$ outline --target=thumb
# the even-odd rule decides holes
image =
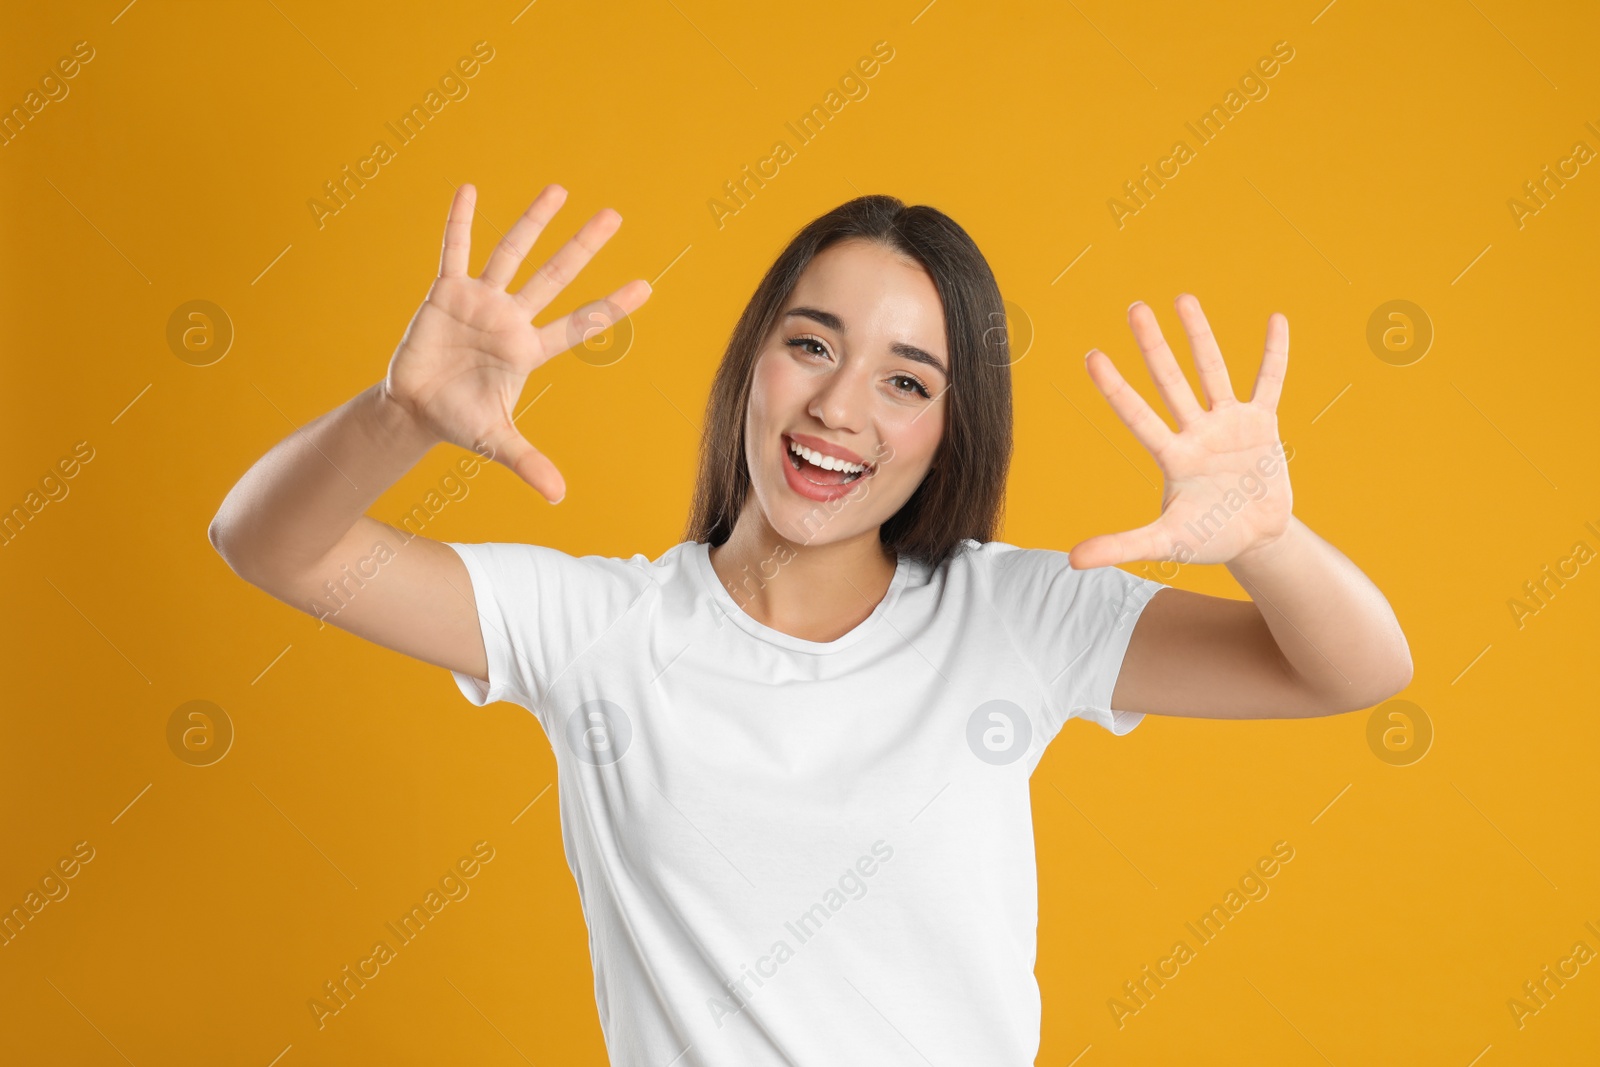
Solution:
[[[1073,547],[1070,552],[1070,563],[1074,569],[1087,569],[1143,560],[1162,561],[1171,557],[1172,540],[1162,521],[1158,520],[1143,527],[1125,531],[1094,536]]]
[[[488,458],[505,466],[537,491],[551,504],[558,504],[566,494],[564,478],[550,460],[521,435],[513,425],[507,423],[499,426],[484,439],[480,454],[487,448]]]

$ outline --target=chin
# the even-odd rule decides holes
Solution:
[[[818,546],[850,540],[868,530],[876,530],[884,519],[876,514],[879,509],[881,488],[868,482],[853,484],[848,492],[828,500],[808,499],[798,494],[785,483],[772,487],[757,497],[762,500],[769,523],[778,535],[796,544]]]

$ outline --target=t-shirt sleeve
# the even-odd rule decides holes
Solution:
[[[470,578],[486,652],[488,682],[457,671],[450,672],[465,698],[477,707],[501,700],[522,705],[543,719],[541,706],[551,686],[624,615],[652,584],[639,554],[630,560],[594,555],[576,557],[551,547],[517,543],[445,543],[462,558]]]
[[[1118,736],[1128,733],[1143,720],[1143,714],[1111,708],[1112,695],[1135,624],[1149,600],[1168,585],[1109,566],[1075,571],[1065,551],[1020,548],[991,543],[995,597],[1017,649],[1034,667],[1046,694],[1045,711],[1052,736],[1072,717],[1088,718]]]

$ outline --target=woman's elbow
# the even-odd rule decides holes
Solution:
[[[1378,675],[1357,706],[1341,709],[1346,711],[1355,710],[1362,710],[1376,706],[1399,695],[1410,685],[1413,677],[1413,666],[1409,651],[1402,642],[1402,647],[1388,670]]]
[[[209,544],[220,554],[223,550],[223,528],[218,518],[214,517],[208,526],[207,533]]]
[[[1403,633],[1397,629],[1394,653],[1394,668],[1391,680],[1391,688],[1383,699],[1388,699],[1397,695],[1409,686],[1413,678],[1413,662],[1408,642]]]
[[[208,541],[224,562],[235,575],[257,585],[255,565],[245,539],[240,534],[236,524],[226,521],[220,513],[210,523],[207,530]]]
[[[1390,696],[1397,695],[1409,686],[1413,678],[1413,665],[1409,650],[1406,650],[1399,672],[1397,673],[1393,691]]]

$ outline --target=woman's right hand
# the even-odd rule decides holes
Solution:
[[[582,342],[586,335],[606,328],[643,305],[652,290],[641,278],[622,286],[608,298],[587,304],[561,319],[536,328],[530,321],[566,287],[621,224],[621,215],[608,208],[597,213],[515,293],[505,291],[530,248],[567,197],[560,185],[547,185],[498,244],[478,278],[468,275],[471,223],[477,190],[465,183],[456,191],[446,226],[439,273],[392,356],[382,392],[429,434],[502,462],[554,504],[566,495],[565,481],[553,463],[521,435],[513,421],[514,408],[529,374],[549,359]]]

